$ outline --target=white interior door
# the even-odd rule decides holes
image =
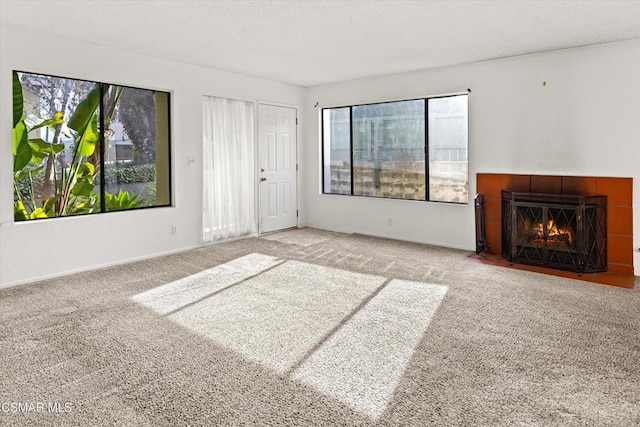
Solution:
[[[259,222],[260,234],[289,228],[297,227],[297,153],[296,108],[259,104],[258,109],[259,183]]]

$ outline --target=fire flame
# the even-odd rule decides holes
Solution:
[[[574,239],[572,231],[569,227],[560,227],[552,220],[548,220],[546,225],[547,235],[547,241],[550,243],[565,243],[569,245],[573,244]],[[540,222],[533,225],[532,230],[532,238],[534,241],[539,240],[544,240],[544,224]]]

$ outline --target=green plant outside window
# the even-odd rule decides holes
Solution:
[[[169,93],[82,80],[20,72],[13,72],[14,215],[15,221],[20,221],[170,205],[169,116]]]

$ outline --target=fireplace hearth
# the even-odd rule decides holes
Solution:
[[[578,273],[603,272],[607,270],[607,195],[565,195],[513,192],[502,190],[502,256],[511,262],[541,266],[562,270],[573,271]]]

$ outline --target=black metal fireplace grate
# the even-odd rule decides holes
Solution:
[[[502,190],[502,255],[511,262],[535,265],[581,273],[607,271],[607,197],[603,195],[562,195],[510,192]]]

